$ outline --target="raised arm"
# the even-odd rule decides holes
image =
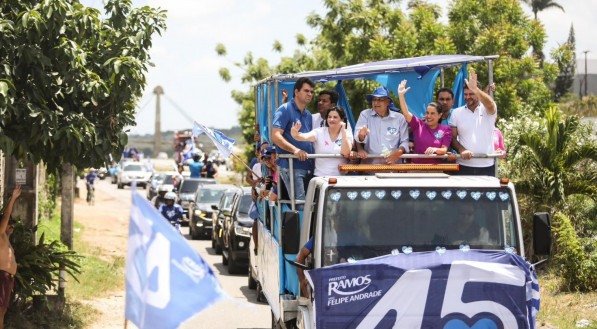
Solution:
[[[16,185],[13,190],[12,194],[4,210],[4,213],[1,220],[0,221],[0,232],[2,233],[6,233],[6,228],[7,230],[9,220],[13,210],[13,207],[16,201],[19,197],[21,193],[21,187],[20,185]]]
[[[491,96],[486,93],[478,87],[477,74],[473,70],[470,74],[470,80],[465,79],[465,82],[470,90],[477,95],[477,96],[486,109],[489,115],[494,115],[497,111],[497,107],[494,101]]]
[[[400,108],[408,124],[412,119],[413,115],[409,112],[405,97],[406,92],[410,89],[410,87],[406,88],[406,86],[407,80],[402,80],[398,87],[397,91],[399,96]]]
[[[342,122],[341,135],[342,136],[341,153],[344,157],[349,157],[352,147],[352,135],[349,136],[349,134],[346,128],[346,123]]]
[[[291,129],[291,135],[294,139],[298,141],[302,141],[315,142],[316,140],[316,136],[314,132],[315,131],[313,131],[306,133],[300,133],[300,130],[302,126],[300,122],[298,121],[294,123]]]

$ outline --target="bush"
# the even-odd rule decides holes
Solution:
[[[35,304],[48,305],[44,297],[49,293],[57,290],[59,269],[63,267],[68,274],[76,280],[75,275],[80,273],[77,252],[67,250],[59,241],[46,242],[43,233],[36,245],[33,239],[35,228],[28,228],[19,221],[15,225],[14,230],[10,237],[18,267],[12,299],[7,313],[24,313],[33,308]]]
[[[554,258],[556,271],[563,277],[563,289],[569,291],[592,291],[597,289],[597,248],[595,248],[595,239],[592,238],[580,240],[577,235],[569,217],[561,213],[556,213],[553,219],[553,229],[556,250]],[[586,248],[583,248],[581,241],[585,243]]]

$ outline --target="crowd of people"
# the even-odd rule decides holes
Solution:
[[[423,154],[430,157],[409,159],[413,163],[434,164],[446,162],[445,157],[433,157],[432,155],[456,155],[448,159],[458,162],[460,169],[456,174],[467,175],[495,175],[495,159],[475,157],[476,154],[488,154],[501,153],[506,156],[502,133],[496,128],[497,107],[490,94],[496,87],[492,84],[484,91],[479,86],[476,73],[472,71],[463,88],[465,105],[454,109],[454,92],[448,88],[440,88],[436,94],[436,101],[427,104],[424,116],[420,118],[412,114],[407,106],[406,95],[410,89],[404,79],[397,88],[399,108],[395,106],[389,90],[383,86],[376,89],[366,97],[370,107],[360,112],[353,134],[345,110],[338,106],[338,93],[332,90],[323,90],[318,94],[317,113],[313,114],[306,108],[313,99],[315,84],[308,78],[299,78],[294,85],[294,96],[289,102],[283,90],[284,102],[275,112],[272,123],[272,141],[274,145],[262,144],[255,146],[256,157],[251,165],[253,172],[247,175],[247,182],[254,186],[269,176],[262,174],[264,149],[275,147],[275,153],[295,155],[293,166],[293,195],[296,200],[304,200],[307,185],[311,177],[339,175],[338,165],[349,162],[380,164],[390,164],[406,162],[403,155],[408,153]],[[278,158],[276,172],[286,187],[290,187],[289,159]],[[342,158],[335,157],[310,159],[308,154],[342,154]],[[381,153],[382,157],[371,157]]]

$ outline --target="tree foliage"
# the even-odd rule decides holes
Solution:
[[[563,11],[564,11],[564,8],[558,3],[552,0],[524,0],[524,2],[531,6],[531,9],[534,15],[534,19],[537,20],[537,16],[539,12],[543,11],[550,8],[557,8]]]
[[[559,73],[555,81],[554,94],[554,100],[559,101],[565,94],[569,93],[573,83],[576,70],[576,54],[575,35],[573,26],[571,24],[568,40],[562,45],[552,51],[551,56],[559,69]]]
[[[36,161],[44,160],[49,167],[56,167],[63,163],[70,163],[82,167],[94,166],[104,162],[109,153],[118,158],[127,141],[124,128],[134,124],[135,106],[146,83],[145,74],[150,63],[149,50],[152,44],[152,36],[165,29],[165,12],[148,7],[132,8],[130,0],[117,1],[111,0],[105,3],[106,17],[102,17],[98,10],[84,6],[77,1],[58,0],[32,1],[6,0],[0,6],[0,147],[7,153],[21,158],[27,156]]]

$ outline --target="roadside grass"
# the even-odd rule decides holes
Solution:
[[[84,242],[81,237],[85,228],[80,223],[74,222],[74,249],[80,256],[81,273],[77,275],[77,280],[67,276],[67,284],[66,289],[67,301],[62,318],[56,319],[56,323],[50,324],[49,328],[84,328],[88,324],[93,322],[98,316],[97,310],[84,303],[85,300],[101,297],[112,291],[124,289],[124,269],[125,259],[121,257],[112,257],[108,260],[101,253],[99,249],[91,246]],[[55,213],[50,220],[41,220],[38,226],[38,237],[44,232],[46,241],[60,240],[60,216]]]
[[[548,325],[554,328],[562,329],[583,328],[597,328],[597,292],[581,293],[568,293],[558,292],[562,279],[551,272],[547,271],[539,275],[539,279],[541,298],[541,303],[537,323],[539,325]],[[589,326],[585,327],[577,326],[577,322],[584,319],[590,321]]]

